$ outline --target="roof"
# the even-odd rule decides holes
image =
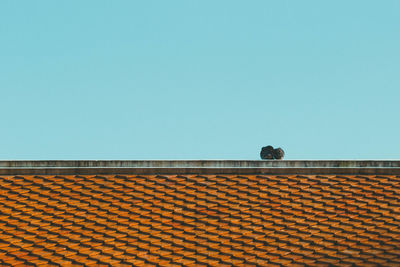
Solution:
[[[272,265],[368,265],[398,266],[400,262],[400,174],[398,161],[142,161],[62,161],[52,162],[2,161],[0,167],[0,264],[5,265],[29,264],[58,265],[85,264],[138,265]]]

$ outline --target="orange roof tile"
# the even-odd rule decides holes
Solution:
[[[369,265],[400,265],[400,176],[354,175],[208,175],[48,175],[0,176],[0,261],[1,265],[35,264],[42,265],[99,264],[172,265],[271,265],[275,264],[292,265]]]

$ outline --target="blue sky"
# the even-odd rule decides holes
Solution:
[[[400,76],[400,1],[306,1],[222,1],[173,1],[22,1],[2,0],[0,6],[0,159],[258,159],[261,147],[269,144],[284,148],[287,159],[400,159],[400,126],[399,122]]]

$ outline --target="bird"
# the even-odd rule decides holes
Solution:
[[[274,149],[274,158],[277,159],[283,159],[285,154],[283,149],[279,147],[279,148]]]
[[[283,159],[285,154],[283,149],[279,147],[279,148],[274,149],[271,145],[267,145],[269,146],[262,147],[260,154],[261,159],[267,159],[271,160],[276,159]]]

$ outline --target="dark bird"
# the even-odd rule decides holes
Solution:
[[[262,147],[260,154],[261,159],[283,159],[285,154],[283,150],[284,149],[278,148],[274,149],[273,147],[269,145],[269,146]]]

